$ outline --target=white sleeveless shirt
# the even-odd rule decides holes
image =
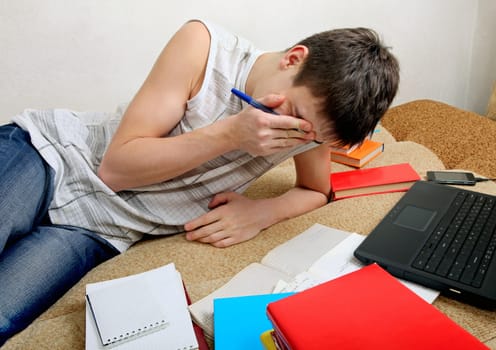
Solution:
[[[95,232],[115,246],[118,250],[123,251],[146,234],[163,235],[184,232],[183,224],[209,211],[208,204],[215,194],[230,191],[241,193],[257,178],[286,159],[316,146],[312,143],[265,157],[254,157],[242,151],[230,152],[214,159],[176,178],[157,184],[114,193],[96,174],[104,153],[124,113],[121,107],[115,113],[81,112],[60,109],[48,110],[27,110],[11,119],[30,134],[32,144],[55,171],[54,196],[49,208],[49,215],[52,223],[71,225],[85,228]],[[232,87],[245,91],[246,80],[255,61],[262,52],[244,39],[232,34],[217,26],[204,22],[212,38],[203,85],[197,95],[187,102],[187,109],[181,121],[166,137],[178,135],[205,126],[239,112],[244,106],[241,101],[230,93]]]

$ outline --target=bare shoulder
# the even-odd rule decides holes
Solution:
[[[166,46],[158,62],[159,70],[163,62],[166,67],[173,67],[173,72],[169,71],[169,75],[178,77],[179,74],[184,80],[189,82],[189,98],[195,95],[202,85],[205,69],[207,64],[210,47],[210,34],[207,28],[202,22],[193,20],[185,23],[174,35]]]
[[[186,101],[198,92],[202,84],[208,59],[210,44],[210,35],[207,28],[201,22],[193,21],[186,23],[178,29],[165,46],[157,59],[148,76],[129,106],[125,114],[120,127],[114,138],[126,141],[136,136],[145,137],[159,137],[168,133],[178,122],[183,117],[186,106]]]
[[[202,22],[196,21],[191,21],[184,24],[174,35],[168,45],[169,47],[180,48],[184,54],[193,53],[193,57],[199,60],[204,60],[207,58],[210,46],[210,35],[208,30]]]
[[[210,42],[210,35],[208,30],[204,23],[197,20],[193,20],[187,22],[181,26],[174,36],[173,40],[184,42],[189,44],[193,46],[209,46]]]
[[[200,36],[206,36],[207,40],[209,37],[209,33],[208,29],[204,23],[202,21],[198,20],[191,20],[185,23],[184,23],[180,30],[188,31],[192,34]]]

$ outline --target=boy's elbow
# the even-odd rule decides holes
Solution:
[[[116,175],[103,163],[102,163],[98,169],[97,171],[97,175],[104,184],[115,192],[117,192],[123,189],[118,183]]]

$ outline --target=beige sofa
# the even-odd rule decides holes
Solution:
[[[85,284],[119,277],[144,271],[173,262],[181,273],[193,301],[198,300],[218,288],[249,263],[259,261],[269,250],[300,233],[316,222],[343,230],[367,234],[401,197],[401,192],[378,195],[354,198],[333,202],[308,214],[280,223],[266,230],[250,241],[224,249],[218,249],[204,244],[187,242],[182,235],[150,239],[137,244],[125,253],[101,265],[89,273],[75,286],[26,329],[6,343],[4,349],[83,349],[85,338]],[[385,152],[366,166],[371,167],[408,161],[423,177],[428,169],[466,169],[485,176],[496,177],[494,142],[496,134],[496,122],[437,102],[424,100],[409,103],[390,109],[374,138],[385,142]],[[496,349],[496,312],[476,308],[442,296],[434,302],[435,306],[490,347]],[[294,177],[291,161],[287,161],[260,178],[248,191],[248,195],[254,198],[273,195],[283,192],[292,186]],[[477,184],[475,190],[496,194],[496,184],[491,182]],[[334,171],[347,170],[345,166],[333,164]],[[357,290],[358,294],[367,290]],[[448,344],[452,341],[446,338]]]

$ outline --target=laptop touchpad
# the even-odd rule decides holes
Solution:
[[[396,218],[393,223],[400,226],[418,231],[424,231],[429,226],[436,214],[436,212],[431,210],[410,205],[406,205]]]

